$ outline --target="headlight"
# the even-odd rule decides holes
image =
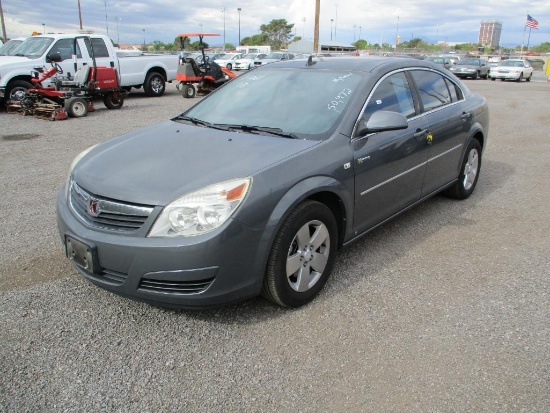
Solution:
[[[86,149],[76,156],[72,162],[69,169],[68,175],[66,179],[65,188],[65,198],[67,198],[70,181],[73,169],[80,160],[96,146],[98,145],[96,144]]]
[[[217,228],[229,219],[245,198],[251,184],[251,178],[245,178],[228,181],[209,186],[195,192],[182,196],[164,207],[147,237],[159,237],[192,236],[204,234]]]

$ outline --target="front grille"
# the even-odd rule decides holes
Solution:
[[[70,204],[74,212],[85,222],[90,225],[100,228],[120,231],[131,232],[135,231],[141,228],[150,215],[153,210],[153,206],[148,206],[119,202],[97,196],[83,189],[73,181],[71,181],[69,194],[70,200]]]
[[[175,294],[195,294],[203,292],[210,286],[214,279],[212,278],[202,280],[186,281],[170,281],[142,278],[140,282],[139,289],[151,292]]]

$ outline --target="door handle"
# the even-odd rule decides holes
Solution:
[[[470,114],[470,113],[463,112],[462,116],[461,114],[461,119],[465,121],[469,119],[471,115]]]
[[[417,129],[413,136],[419,141],[423,139],[427,133],[429,131],[426,129],[423,130]]]

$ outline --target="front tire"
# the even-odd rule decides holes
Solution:
[[[24,97],[28,89],[35,87],[31,83],[21,80],[17,80],[9,83],[6,90],[5,99],[8,100],[19,100]]]
[[[78,97],[74,97],[66,100],[64,106],[69,116],[75,118],[79,118],[87,116],[88,112],[88,103],[85,99]]]
[[[330,275],[334,262],[338,240],[336,219],[330,209],[325,205],[316,201],[308,200],[297,206],[284,221],[276,236],[268,259],[267,268],[262,289],[262,296],[272,302],[284,307],[297,307],[307,304],[320,292]]]
[[[516,80],[516,82],[521,82],[521,81],[523,78],[523,72],[521,72],[519,76]]]
[[[182,96],[185,98],[194,98],[196,94],[196,90],[194,86],[191,84],[184,84],[182,90]]]
[[[165,91],[165,81],[164,77],[160,74],[155,72],[152,72],[147,75],[144,85],[143,85],[146,96],[155,97],[159,97],[163,95]]]
[[[530,82],[532,77],[532,73],[525,79],[527,81],[525,82]]]
[[[444,194],[450,197],[461,200],[468,198],[473,192],[476,186],[479,176],[481,165],[481,145],[477,139],[472,139],[468,146],[461,164],[461,172],[457,181],[454,185],[445,190]]]

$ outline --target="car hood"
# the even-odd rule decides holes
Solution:
[[[477,69],[481,67],[477,65],[454,65],[453,68],[458,69],[464,68],[471,69]]]
[[[252,176],[260,170],[318,144],[318,141],[312,141],[254,134],[231,132],[183,124],[173,121],[165,121],[158,124],[114,138],[95,147],[78,162],[73,171],[73,178],[81,186],[93,194],[117,200],[148,205],[165,205],[179,196],[199,189],[208,185],[232,179]]]
[[[255,63],[258,62],[263,64],[277,62],[281,60],[282,59],[263,59],[259,60],[256,60]]]
[[[3,68],[14,67],[16,67],[21,64],[27,64],[29,60],[30,59],[24,56],[6,56],[2,55],[1,57],[0,55],[0,63]]]

